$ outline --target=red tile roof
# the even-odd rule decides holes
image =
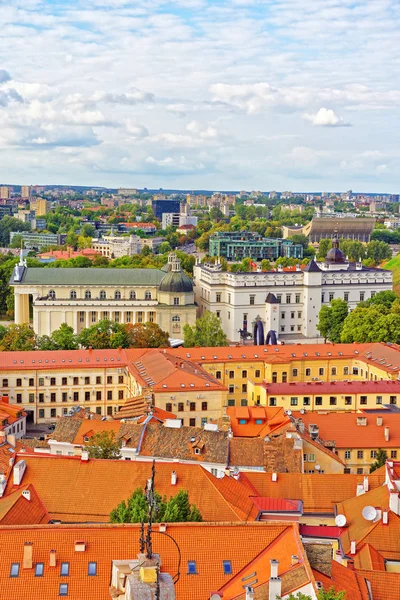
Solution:
[[[5,497],[0,499],[0,525],[17,525],[40,524],[46,524],[50,522],[50,517],[46,509],[39,498],[33,485],[29,484],[19,488],[14,492]],[[28,499],[22,495],[22,492],[29,492],[30,498]]]
[[[341,394],[345,395],[360,394],[400,394],[400,381],[394,380],[389,381],[347,381],[325,382],[311,382],[271,383],[263,382],[262,387],[266,390],[269,395],[284,395],[309,396],[327,394]]]

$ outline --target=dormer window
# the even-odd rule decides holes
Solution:
[[[201,453],[201,452],[200,448],[196,448],[195,447],[194,452],[196,455],[200,455]]]

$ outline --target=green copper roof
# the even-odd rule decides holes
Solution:
[[[45,285],[50,287],[60,285],[67,285],[71,286],[78,285],[96,285],[107,286],[107,285],[120,286],[129,285],[158,286],[166,273],[158,269],[129,268],[26,268],[20,282],[14,282],[12,277],[9,284],[14,285]]]

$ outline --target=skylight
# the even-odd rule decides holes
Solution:
[[[188,574],[197,574],[196,566],[196,562],[194,561],[188,561]]]
[[[44,563],[36,563],[35,570],[35,576],[43,576],[44,570]]]
[[[18,577],[19,575],[19,573],[20,563],[12,563],[11,566],[10,573],[10,577]]]
[[[223,563],[223,567],[224,575],[230,575],[232,574],[232,570],[231,561],[229,560],[224,560]]]
[[[88,565],[88,575],[91,576],[96,576],[97,574],[97,563],[95,562],[89,562]]]
[[[61,576],[69,576],[69,563],[67,562],[63,562],[62,564],[61,562],[60,575]]]
[[[59,596],[68,596],[68,584],[64,583],[61,583],[59,587]]]

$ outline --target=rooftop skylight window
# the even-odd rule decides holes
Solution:
[[[188,561],[188,574],[197,574],[196,566],[196,562],[194,561]]]
[[[224,560],[223,563],[223,567],[224,575],[230,575],[232,574],[232,570],[231,561],[229,560]]]
[[[43,576],[44,570],[44,563],[36,563],[35,570],[35,576]]]
[[[69,576],[69,563],[67,562],[63,562],[62,564],[61,562],[60,572],[60,576]]]
[[[68,596],[68,584],[64,583],[61,583],[59,587],[59,596]]]
[[[91,576],[96,576],[97,574],[97,563],[95,562],[89,562],[88,565],[88,575]]]
[[[11,566],[10,573],[10,577],[18,577],[19,575],[20,563],[12,563]]]

